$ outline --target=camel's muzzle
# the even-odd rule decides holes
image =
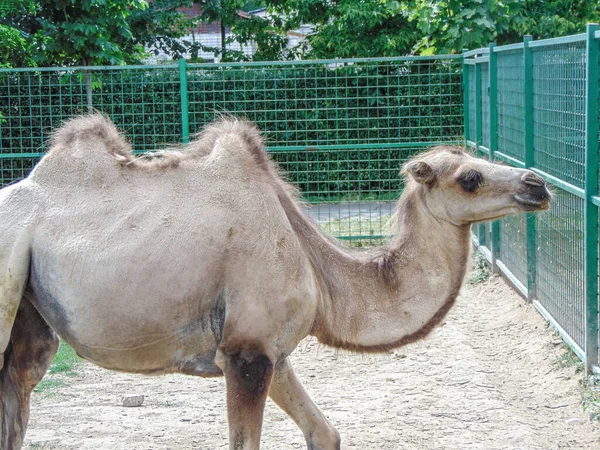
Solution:
[[[524,211],[530,211],[545,210],[549,209],[551,200],[553,196],[542,177],[532,172],[528,171],[521,178],[522,186],[514,197],[517,202]]]

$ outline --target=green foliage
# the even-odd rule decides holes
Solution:
[[[490,278],[491,274],[489,264],[487,260],[483,254],[476,250],[473,255],[472,266],[472,271],[469,276],[469,284],[478,284],[482,282],[486,281]]]
[[[53,360],[48,372],[50,374],[61,374],[71,376],[76,375],[76,367],[82,361],[71,347],[63,341],[61,341],[58,351]]]
[[[128,20],[134,10],[146,8],[147,4],[144,0],[43,0],[35,3],[33,8],[20,9],[19,14],[8,15],[4,19],[5,23],[14,27],[26,36],[30,46],[32,59],[39,65],[74,65],[123,64],[139,60],[144,48],[134,42]]]
[[[142,62],[146,55],[145,48],[154,53],[163,52],[176,59],[190,52],[192,61],[200,61],[197,55],[200,50],[211,52],[223,61],[269,60],[394,56],[415,53],[426,55],[437,53],[458,53],[464,48],[482,47],[493,41],[502,44],[520,41],[525,33],[538,38],[555,37],[584,31],[586,22],[600,21],[600,3],[581,0],[418,0],[413,2],[394,0],[266,0],[262,2],[250,2],[242,0],[204,0],[200,17],[189,19],[177,9],[183,6],[191,6],[192,0],[39,0],[1,0],[0,7],[0,64],[4,66],[41,65],[84,65],[129,64]],[[207,47],[181,38],[198,22],[212,23],[220,22],[233,33],[226,40],[226,50],[220,45]],[[314,28],[305,41],[295,48],[288,48],[288,32],[299,28],[303,24],[312,24]],[[264,4],[269,12],[266,17],[242,17],[240,11],[253,9]],[[233,49],[235,43],[256,46],[257,50],[252,57]]]
[[[5,68],[27,66],[32,66],[36,64],[30,56],[30,52],[26,41],[16,28],[0,24],[0,68]]]
[[[582,382],[582,402],[584,410],[589,414],[592,421],[600,422],[600,379],[593,376],[588,376]]]
[[[315,25],[314,31],[308,35],[307,45],[297,51],[307,58],[360,57],[388,56],[415,53],[425,55],[461,52],[464,48],[476,48],[485,46],[494,41],[501,45],[521,41],[524,34],[531,34],[536,38],[557,37],[584,31],[587,23],[600,21],[600,3],[580,0],[417,0],[413,2],[390,0],[341,0],[334,2],[322,0],[266,0],[267,5],[272,12],[286,18],[285,23],[296,27],[303,23]]]
[[[409,54],[416,40],[416,25],[410,22],[405,2],[385,0],[342,0],[335,2],[315,0],[294,1],[290,0],[268,0],[267,4],[272,12],[285,17],[289,28],[298,27],[301,23],[314,25],[314,31],[309,34],[307,43],[298,51],[308,58],[331,58],[393,56]]]
[[[298,52],[287,48],[288,39],[286,33],[293,28],[295,24],[283,20],[277,15],[262,17],[253,16],[247,17],[242,17],[239,11],[249,11],[258,7],[260,2],[249,2],[242,0],[207,0],[202,3],[202,9],[199,21],[205,23],[220,23],[231,31],[232,35],[225,39],[225,49],[221,44],[214,46],[208,46],[197,44],[191,46],[192,56],[199,50],[211,52],[222,61],[247,61],[251,59],[255,61],[282,60],[293,59],[298,56]],[[232,48],[234,42],[243,46],[255,45],[256,51],[251,58],[243,52]],[[192,62],[200,62],[196,56],[191,57]]]
[[[128,22],[131,30],[131,34],[135,42],[155,54],[162,52],[177,60],[182,57],[193,47],[193,43],[181,38],[189,33],[189,29],[197,23],[198,19],[194,18],[189,18],[179,10],[179,8],[193,5],[193,0],[155,0],[148,2],[148,7],[132,9]]]
[[[418,0],[414,8],[409,8],[409,18],[418,25],[418,30],[422,35],[415,48],[422,54],[443,53],[456,53],[465,48],[471,49],[485,46],[494,41],[500,45],[521,42],[523,35],[532,34],[536,39],[563,36],[585,31],[586,23],[597,21],[600,17],[600,7],[598,2],[590,2],[583,0],[508,0],[504,1],[494,0],[444,0],[440,1]]]
[[[76,354],[74,350],[63,341],[61,341],[59,348],[44,379],[35,387],[34,392],[41,393],[45,395],[52,395],[56,393],[56,390],[66,384],[64,377],[74,376],[77,375],[77,366],[81,363],[81,359]]]
[[[581,391],[581,398],[583,409],[589,414],[591,421],[600,421],[600,380],[593,375],[585,376],[584,364],[571,349],[566,345],[562,345],[562,354],[556,357],[555,364],[561,368],[569,368],[573,370],[575,374],[580,374],[584,376],[579,380]]]
[[[581,373],[584,371],[584,367],[583,363],[571,349],[565,345],[563,347],[564,352],[556,358],[555,363],[558,367],[563,368],[571,368],[577,373]]]
[[[164,51],[176,58],[186,52],[190,43],[178,41],[194,22],[176,9],[182,6],[191,5],[191,0],[155,0],[149,3],[145,0],[43,0],[35,2],[28,0],[4,0],[0,9],[0,24],[15,30],[22,37],[18,48],[21,55],[9,52],[15,45],[13,40],[0,40],[0,52],[11,66],[32,66],[115,65],[140,63],[147,57],[146,48],[152,51]]]
[[[454,0],[438,1],[418,0],[416,8],[411,9],[409,13],[410,19],[418,25],[418,29],[423,37],[417,41],[416,47],[422,53],[455,53],[464,48],[476,48],[487,44],[496,38],[496,26],[502,26],[505,10],[501,3],[496,0]]]

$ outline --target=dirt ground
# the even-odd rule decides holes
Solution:
[[[326,348],[311,340],[302,342],[292,357],[296,371],[312,396],[341,433],[343,449],[462,449],[517,449],[521,450],[600,449],[600,422],[593,423],[582,409],[579,381],[582,377],[571,367],[560,367],[556,360],[565,352],[560,340],[537,313],[497,277],[475,286],[466,285],[457,303],[444,322],[426,340],[384,355],[355,355]],[[175,376],[150,377],[113,373],[85,363],[80,368],[80,375],[66,379],[68,384],[53,391],[34,394],[30,424],[25,449],[108,449],[112,450],[153,449],[227,449],[227,430],[223,380]],[[304,439],[294,423],[269,400],[263,430],[262,448],[269,450],[306,449]],[[144,405],[136,408],[122,407],[122,395],[144,394]]]

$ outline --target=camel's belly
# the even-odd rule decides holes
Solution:
[[[140,373],[165,373],[178,372],[202,376],[218,376],[222,373],[214,363],[215,352],[222,337],[225,314],[225,296],[219,293],[206,301],[178,301],[177,294],[168,299],[153,298],[150,289],[145,292],[145,298],[117,298],[119,291],[110,280],[106,279],[106,292],[112,293],[106,298],[85,283],[65,288],[64,284],[65,274],[56,266],[41,267],[34,255],[31,266],[29,284],[27,292],[36,308],[57,334],[72,346],[81,357],[108,369]]]

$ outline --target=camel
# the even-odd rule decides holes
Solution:
[[[27,178],[0,191],[0,377],[1,449],[20,449],[28,422],[30,392],[47,371],[61,336],[81,357],[107,369],[144,374],[182,373],[204,377],[225,376],[230,450],[259,450],[265,400],[268,396],[294,420],[304,434],[309,450],[339,450],[340,435],[308,395],[287,358],[308,334],[327,345],[358,352],[384,352],[425,337],[441,321],[455,302],[469,264],[471,224],[517,213],[549,209],[552,196],[542,178],[530,171],[494,164],[471,156],[459,147],[439,146],[407,162],[402,169],[407,183],[394,212],[393,237],[385,247],[365,252],[346,248],[327,236],[305,215],[296,191],[284,181],[266,152],[260,132],[247,122],[226,118],[206,127],[196,140],[183,148],[135,158],[131,147],[108,118],[98,114],[73,118],[53,133],[49,150]]]

